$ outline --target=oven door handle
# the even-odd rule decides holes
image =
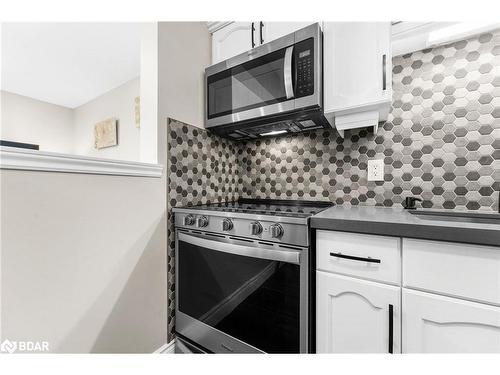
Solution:
[[[262,259],[278,261],[295,264],[300,264],[300,252],[292,250],[290,251],[251,246],[240,245],[232,242],[227,242],[215,239],[207,239],[204,237],[200,237],[195,235],[178,232],[178,240],[184,242],[197,246],[203,247],[211,250],[233,254]]]
[[[286,48],[284,59],[284,79],[285,89],[286,99],[290,99],[294,98],[293,81],[292,76],[292,64],[293,50],[294,46],[293,45]]]

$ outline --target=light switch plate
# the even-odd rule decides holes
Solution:
[[[384,159],[378,159],[374,160],[368,160],[368,181],[383,181],[384,179]]]

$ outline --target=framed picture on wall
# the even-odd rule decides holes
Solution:
[[[117,122],[118,122],[116,118],[110,118],[95,124],[94,128],[95,146],[96,149],[100,149],[115,146],[118,144],[117,129]]]

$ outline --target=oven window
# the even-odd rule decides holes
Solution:
[[[208,77],[207,81],[208,99],[208,119],[217,117],[284,101],[286,100],[286,95],[284,81],[284,59],[286,48],[271,53],[213,75]]]
[[[300,296],[300,273],[298,265],[225,253],[179,241],[178,262],[178,302],[180,311],[225,333],[268,353],[298,353],[300,348],[299,314]]]

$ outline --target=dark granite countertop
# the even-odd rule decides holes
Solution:
[[[364,206],[333,206],[311,217],[311,227],[315,229],[335,230],[359,233],[385,235],[401,237],[448,241],[498,246],[500,251],[500,224],[469,223],[465,222],[422,219],[401,208],[372,207]]]

